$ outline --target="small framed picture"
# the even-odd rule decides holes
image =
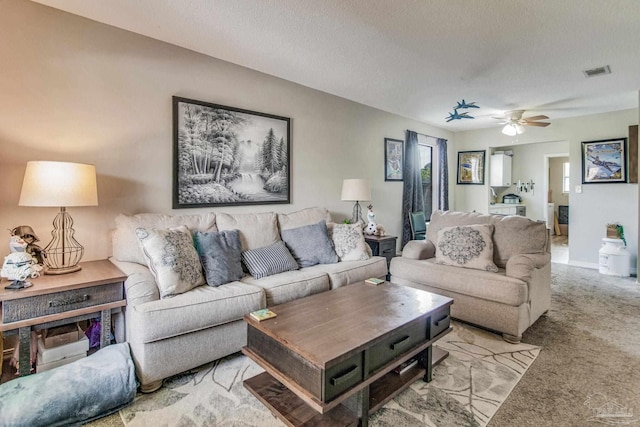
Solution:
[[[403,170],[404,154],[403,150],[404,142],[401,140],[385,138],[385,181],[403,181]]]
[[[458,156],[457,184],[484,185],[485,165],[485,151],[459,151]]]
[[[582,184],[601,183],[627,183],[627,138],[619,138],[615,139],[590,141],[582,141]]]

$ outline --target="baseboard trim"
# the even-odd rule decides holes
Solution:
[[[599,269],[599,264],[597,263],[592,263],[579,261],[569,260],[567,265],[592,269]]]
[[[568,265],[586,268],[599,270],[599,266],[600,267],[598,263],[593,263],[583,262],[579,261],[569,260]],[[630,275],[634,277],[637,277],[637,267],[633,267],[635,268],[630,268]]]

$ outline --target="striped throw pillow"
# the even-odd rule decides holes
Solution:
[[[248,250],[242,253],[242,260],[252,276],[257,279],[287,271],[298,270],[298,264],[282,241],[278,241],[272,245],[260,248]]]

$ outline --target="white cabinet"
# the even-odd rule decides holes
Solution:
[[[492,214],[509,215],[513,215],[526,216],[526,206],[521,204],[514,205],[510,204],[495,204],[489,206],[489,213]]]
[[[490,186],[495,187],[508,187],[512,185],[511,174],[512,176],[512,157],[504,154],[491,154],[490,175]]]

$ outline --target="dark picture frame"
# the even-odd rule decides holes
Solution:
[[[581,146],[582,160],[582,184],[609,183],[626,183],[628,179],[628,175],[627,170],[628,166],[627,137],[613,139],[589,141],[583,141]]]
[[[385,164],[385,181],[403,181],[404,155],[404,141],[390,138],[384,138]]]
[[[462,151],[458,152],[457,184],[462,185],[484,185],[485,181],[485,163],[486,151],[482,150],[477,150],[473,151]]]
[[[173,137],[174,141],[173,164],[173,209],[187,208],[291,203],[291,179],[290,175],[291,143],[290,118],[173,96]]]

